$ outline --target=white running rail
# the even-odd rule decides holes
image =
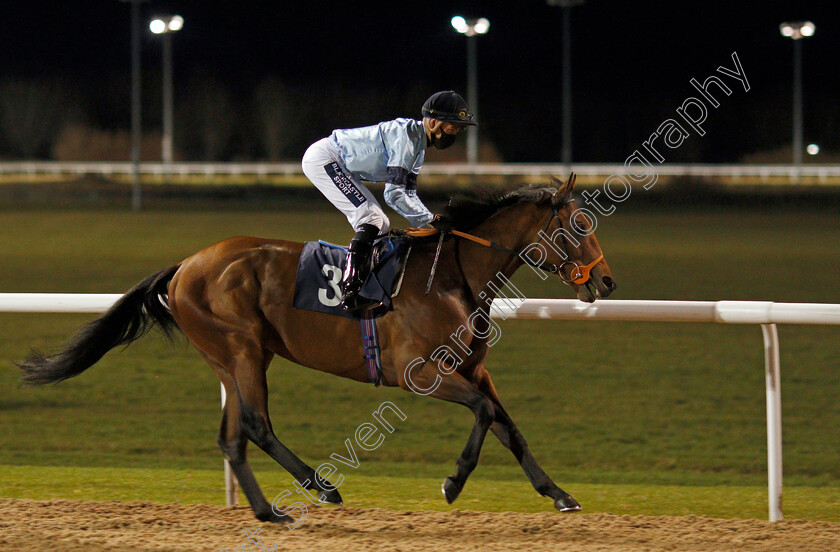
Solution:
[[[810,177],[822,181],[836,180],[840,175],[840,164],[806,164],[801,166],[778,164],[676,164],[666,163],[653,166],[655,173],[660,176],[696,176],[710,178],[739,178],[752,177],[764,179],[783,177],[791,180],[799,176]],[[627,169],[622,163],[571,164],[547,163],[426,163],[423,169],[423,175],[454,175],[519,176],[536,177],[548,175],[566,175],[572,170],[580,176],[606,178],[611,175],[624,175]],[[140,174],[151,176],[170,175],[176,177],[198,176],[203,177],[232,177],[251,176],[260,179],[273,176],[303,176],[300,162],[247,162],[243,163],[181,162],[166,164],[159,162],[143,162],[138,166]],[[95,174],[109,177],[118,175],[131,176],[133,169],[132,163],[127,161],[106,162],[7,161],[0,162],[0,176],[11,175],[33,176],[38,175],[70,175]]]
[[[511,301],[495,301],[490,312],[494,318],[515,319],[604,320],[621,321],[694,322],[761,325],[764,339],[768,454],[768,507],[770,522],[782,519],[782,432],[779,345],[776,324],[797,324],[840,325],[840,304],[792,303],[780,303],[756,301],[665,301],[643,300],[605,300],[590,304],[568,299],[526,299],[514,307]],[[0,312],[85,313],[103,312],[122,296],[118,294],[72,294],[0,293]],[[229,505],[238,503],[238,491],[229,464],[225,461],[226,498]],[[222,387],[222,405],[226,398]]]

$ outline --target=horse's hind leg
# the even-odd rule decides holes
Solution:
[[[280,442],[274,433],[268,412],[266,371],[273,354],[267,350],[261,349],[255,344],[241,343],[237,348],[236,365],[233,370],[239,404],[239,419],[242,430],[247,437],[293,475],[299,485],[305,489],[315,491],[320,502],[335,504],[343,504],[338,490],[323,478],[316,478],[315,471]]]
[[[484,371],[477,383],[478,388],[493,402],[495,410],[494,415],[495,421],[490,428],[502,444],[513,453],[535,490],[543,496],[552,497],[555,507],[562,512],[570,512],[582,510],[580,504],[566,492],[556,485],[541,467],[531,452],[524,438],[511,418],[502,406],[496,390],[488,373]]]
[[[314,471],[281,444],[273,434],[268,416],[265,372],[271,359],[271,354],[261,351],[253,355],[243,350],[237,355],[222,355],[218,349],[212,355],[203,350],[199,350],[220,378],[226,390],[226,399],[218,438],[218,442],[257,518],[263,521],[284,522],[291,521],[290,517],[274,510],[261,491],[246,458],[246,448],[248,440],[252,440],[292,474],[307,489],[314,489]],[[341,503],[340,495],[335,491],[320,498],[323,502]],[[224,356],[232,359],[229,366],[225,366],[217,359]],[[270,444],[272,439],[286,454],[279,454]],[[320,482],[327,488],[328,483]]]
[[[290,517],[274,511],[271,504],[267,502],[256,481],[246,458],[247,438],[241,430],[239,407],[239,401],[234,382],[230,379],[225,383],[226,397],[218,439],[218,443],[225,457],[229,462],[232,469],[257,518],[263,521],[284,522],[293,521]]]
[[[222,351],[214,348],[213,354],[199,347],[200,353],[217,374],[225,388],[226,397],[217,442],[223,454],[230,464],[232,470],[256,517],[262,521],[270,521],[281,523],[292,521],[292,518],[281,513],[273,510],[272,505],[268,503],[259,486],[247,461],[246,450],[248,439],[242,429],[241,419],[240,402],[236,383],[232,374],[227,367],[223,366],[217,359],[222,356]]]
[[[496,422],[490,427],[501,443],[513,453],[532,485],[541,495],[552,497],[555,507],[562,512],[570,512],[582,510],[580,504],[570,495],[554,483],[537,462],[530,450],[524,438],[512,420],[500,405],[496,405]]]

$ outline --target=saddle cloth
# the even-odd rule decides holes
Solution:
[[[341,298],[340,284],[348,251],[343,247],[318,241],[305,243],[300,259],[297,271],[293,307],[335,315],[356,320],[360,318],[342,310],[340,306]],[[382,304],[365,314],[365,318],[378,318],[393,309],[391,298],[398,294],[410,250],[410,239],[402,236],[385,236],[375,241],[372,257],[374,267],[361,289],[359,296],[379,302]]]

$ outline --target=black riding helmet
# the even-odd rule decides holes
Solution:
[[[440,121],[456,123],[472,126],[478,125],[473,120],[473,115],[469,110],[467,103],[460,95],[453,91],[440,91],[434,94],[427,99],[422,108],[422,113],[423,117],[433,118]]]

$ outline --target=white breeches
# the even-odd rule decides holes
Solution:
[[[382,235],[389,230],[389,219],[371,192],[359,181],[352,176],[344,165],[338,147],[329,136],[312,144],[305,153],[302,160],[303,172],[330,202],[346,216],[354,230],[358,231],[362,224],[376,225]]]

